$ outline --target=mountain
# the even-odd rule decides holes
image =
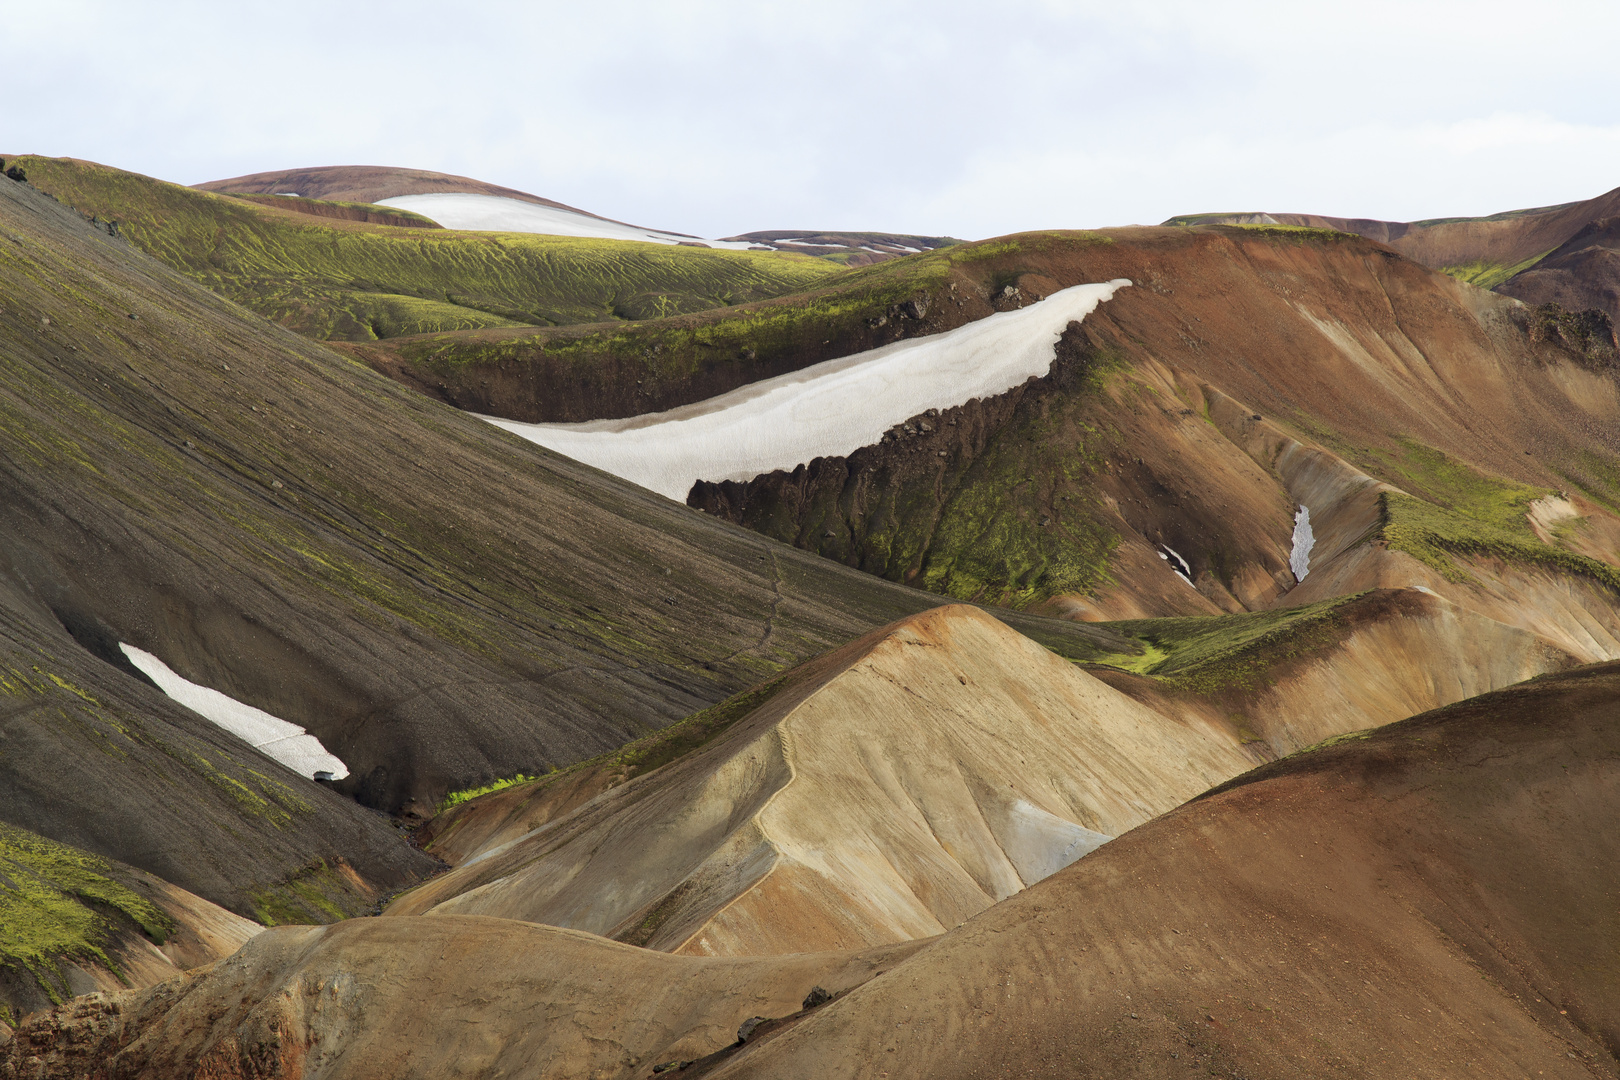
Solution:
[[[1165,225],[1230,224],[1264,224],[1327,228],[1359,234],[1384,244],[1414,260],[1474,284],[1509,294],[1535,306],[1554,302],[1571,310],[1596,309],[1605,312],[1612,324],[1620,322],[1620,270],[1616,270],[1613,229],[1602,224],[1620,216],[1620,187],[1593,199],[1472,218],[1441,218],[1408,223],[1287,213],[1199,214],[1170,218]],[[1589,253],[1578,261],[1571,257],[1581,250]]]
[[[251,194],[217,195],[74,159],[27,156],[11,159],[36,188],[112,228],[140,249],[231,300],[311,338],[362,341],[436,331],[614,321],[697,310],[796,290],[837,269],[811,256],[632,244],[612,239],[459,233],[393,206]],[[344,196],[372,189],[330,184],[307,189]]]
[[[1326,1074],[1615,1076],[1620,980],[1608,958],[1620,947],[1614,920],[1595,916],[1611,901],[1620,815],[1609,764],[1620,749],[1611,715],[1620,675],[1613,663],[1536,681],[1271,763],[1127,834],[934,940],[887,950],[742,959],[663,955],[560,929],[470,915],[361,920],[326,928],[278,928],[259,935],[235,959],[156,988],[85,1000],[27,1020],[0,1054],[48,1079],[104,1067],[108,1075],[145,1076],[439,1077],[450,1067],[642,1079],[677,1064],[681,1076],[967,1077],[1004,1072],[1040,1076],[1183,1076],[1193,1071],[1261,1078]]]
[[[0,183],[0,337],[6,372],[0,396],[0,681],[13,703],[4,713],[0,820],[91,858],[122,864],[260,923],[323,922],[366,911],[435,868],[378,810],[425,818],[447,793],[574,763],[615,748],[893,619],[930,607],[934,600],[734,528],[532,446],[246,312],[166,267],[26,183]],[[287,724],[339,761],[347,775],[319,781],[157,688],[142,653],[253,724]],[[84,959],[77,901],[51,902],[18,947],[26,955]],[[1019,624],[1049,641],[1110,634],[1024,617]],[[0,904],[28,902],[29,889],[7,877]]]
[[[745,241],[757,246],[786,251],[799,251],[853,267],[869,265],[889,259],[941,248],[963,242],[955,238],[872,232],[856,232],[801,230],[764,230],[724,238],[731,241]]]
[[[1022,318],[1086,282],[1132,281],[1060,334],[1047,373],[1005,391],[912,417],[896,411],[888,432],[814,450],[820,459],[744,481],[698,482],[687,497],[701,509],[871,573],[948,595],[1091,619],[1220,614],[1304,602],[1293,563],[1300,507],[1323,540],[1299,569],[1315,576],[1348,551],[1405,553],[1397,577],[1341,579],[1339,593],[1407,583],[1455,594],[1482,552],[1513,567],[1543,566],[1595,584],[1609,606],[1618,528],[1612,470],[1620,397],[1611,370],[1558,335],[1546,335],[1522,304],[1480,292],[1355,236],[1323,230],[1202,226],[1014,237],[945,249],[850,272],[806,295],[609,331],[586,328],[494,340],[417,339],[391,353],[394,374],[473,410],[528,422],[638,417],[567,433],[576,454],[592,440],[648,439],[664,424],[675,440],[728,393],[751,409],[777,388],[853,378],[901,348],[970,349],[990,320]],[[1614,655],[1582,645],[1575,653],[1591,660]]]
[[[1070,863],[1113,837],[1262,760],[1225,729],[1165,720],[975,608],[954,606],[910,617],[797,669],[757,694],[755,707],[699,751],[610,789],[571,814],[538,825],[528,811],[466,853],[459,867],[391,903],[387,915],[440,914],[492,915],[584,930],[649,948],[700,955],[749,956],[875,946],[933,936]],[[456,832],[454,815],[434,832]]]

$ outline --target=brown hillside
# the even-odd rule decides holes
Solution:
[[[1455,1077],[1620,1075],[1620,921],[1613,917],[1620,797],[1615,781],[1620,729],[1613,721],[1620,667],[1606,665],[1487,696],[1267,767],[1132,833],[948,935],[909,961],[714,1072],[714,1076],[969,1077],[973,1076],[1180,1077],[1195,1072],[1258,1078],[1332,1075]]]
[[[1537,493],[1572,492],[1564,536],[1531,537],[1521,510],[1516,527],[1526,541],[1614,561],[1616,489],[1608,465],[1620,451],[1620,385],[1606,368],[1552,339],[1539,340],[1523,306],[1455,281],[1362,239],[1336,234],[1207,226],[1190,229],[1121,230],[1108,243],[1030,236],[1005,242],[1017,250],[968,263],[933,299],[928,321],[942,330],[985,310],[983,279],[1013,279],[1030,299],[1078,282],[1125,277],[1135,281],[1064,336],[1050,374],[998,397],[914,419],[870,447],[743,483],[697,484],[689,500],[705,510],[867,571],[959,597],[1041,605],[1084,619],[1210,614],[1304,602],[1288,565],[1294,509],[1309,506],[1320,543],[1311,560],[1313,574],[1332,556],[1380,537],[1383,491],[1459,507],[1485,490],[1528,501]],[[1410,577],[1343,582],[1334,594],[1431,582]],[[1186,560],[1194,589],[1175,576],[1160,555],[1166,546]],[[1616,655],[1570,650],[1588,661]]]
[[[29,1019],[2,1053],[31,1076],[408,1078],[442,1076],[452,1060],[471,1070],[647,1078],[665,1061],[696,1061],[679,1076],[938,1078],[1011,1075],[1064,1077],[1303,1076],[1620,1077],[1620,934],[1612,869],[1620,852],[1620,728],[1612,722],[1620,665],[1605,665],[1526,684],[1269,765],[1130,833],[912,953],[837,954],[740,961],[671,956],[614,945],[577,932],[471,917],[362,920],[333,927],[273,929],[213,969],[153,989],[93,998]],[[752,1014],[787,1018],[733,1047],[735,1024]],[[798,998],[816,981],[839,996],[801,1013]]]
[[[409,195],[447,192],[495,195],[562,209],[592,217],[600,216],[558,202],[517,190],[466,177],[423,170],[378,166],[329,166],[270,171],[193,185],[196,189],[224,193],[277,195],[291,192],[306,198],[342,202],[377,203],[385,199]]]
[[[954,605],[910,617],[812,663],[709,747],[614,788],[557,821],[516,821],[465,854],[462,866],[392,902],[387,915],[481,914],[571,927],[662,950],[705,955],[759,955],[861,947],[933,936],[1081,857],[1085,852],[1263,759],[1219,721],[1172,721],[1150,712],[975,608]]]

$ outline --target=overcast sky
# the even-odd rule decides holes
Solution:
[[[639,224],[712,236],[769,228],[870,229],[976,238],[1030,228],[1155,223],[1179,212],[1261,209],[1400,219],[1473,214],[1587,198],[1620,185],[1620,4],[1537,2],[1115,2],[843,2],[453,2],[237,4],[180,0],[0,0],[6,96],[0,116],[0,153],[71,154],[186,184],[277,168],[333,164],[399,164],[474,176]]]

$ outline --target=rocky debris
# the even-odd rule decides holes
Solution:
[[[1616,360],[1618,342],[1611,318],[1606,312],[1595,308],[1571,312],[1557,303],[1546,303],[1536,307],[1530,312],[1526,328],[1531,342],[1552,344],[1578,356],[1590,364],[1605,367],[1613,366]]]
[[[803,1002],[802,1009],[807,1010],[813,1009],[831,1000],[832,994],[818,984],[810,990]]]
[[[902,317],[914,320],[921,320],[926,316],[929,306],[928,297],[918,297],[904,302],[897,306]]]
[[[5,175],[12,180],[16,182],[23,183],[27,183],[27,176],[25,170],[21,167],[15,165],[5,170]]]
[[[737,1044],[741,1045],[746,1043],[759,1026],[767,1022],[769,1018],[758,1016],[754,1016],[745,1020],[739,1027],[737,1034]]]

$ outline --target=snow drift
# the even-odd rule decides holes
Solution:
[[[945,409],[1004,392],[1050,369],[1057,342],[1070,322],[1078,321],[1130,283],[1128,279],[1070,287],[1024,309],[996,314],[946,333],[906,340],[749,385],[711,399],[661,413],[576,424],[532,424],[490,417],[484,419],[534,442],[682,502],[696,481],[745,481],[777,469],[791,469],[819,457],[840,456],[877,442],[891,426],[931,409]]]
[[[247,742],[263,753],[301,775],[313,779],[320,773],[333,780],[348,777],[349,771],[344,762],[328,752],[315,736],[308,734],[303,728],[181,677],[155,655],[121,642],[119,647],[134,666],[149,677],[169,697]]]

